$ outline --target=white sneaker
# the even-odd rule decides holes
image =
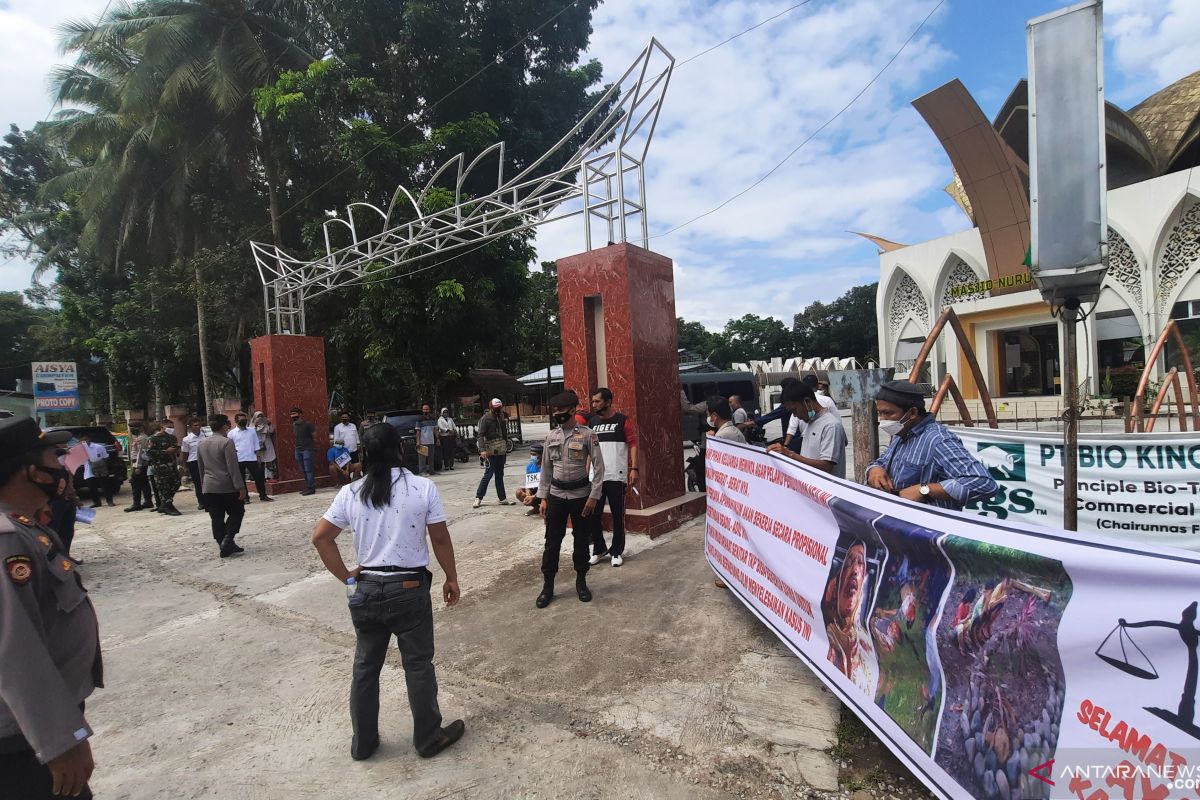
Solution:
[[[598,555],[592,555],[588,560],[589,565],[595,565],[599,563],[607,554],[600,554]]]
[[[474,502],[472,507],[474,508],[478,508],[482,505],[482,501],[483,502],[481,498],[476,498]]]
[[[510,506],[516,505],[516,501],[510,499],[500,500],[499,505]]]
[[[623,557],[620,555],[614,555],[611,559],[611,563],[613,567],[620,567],[623,563]]]

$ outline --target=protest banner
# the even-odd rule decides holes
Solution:
[[[1179,432],[1146,434],[1079,434],[1078,526],[1081,537],[1097,535],[1141,543],[1200,550],[1200,433]],[[1063,451],[1061,434],[997,430],[987,428],[953,427],[967,449],[984,463],[1002,490],[990,500],[969,506],[969,511],[1001,519],[1020,519],[1058,529],[1063,523]]]
[[[708,443],[706,558],[733,593],[797,655],[934,793],[943,798],[1081,798],[1091,800],[1196,798],[1200,777],[1200,728],[1194,720],[1198,656],[1197,601],[1200,597],[1200,557],[1188,552],[1105,540],[1083,541],[1064,531],[925,506],[841,480],[750,446],[713,438]]]
[[[76,362],[32,362],[32,374],[34,386],[35,406],[36,411],[76,411],[80,408]]]

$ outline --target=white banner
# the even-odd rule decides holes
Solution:
[[[1200,781],[1200,728],[1195,723],[1200,559],[1191,553],[1109,541],[1083,542],[1064,532],[928,507],[837,479],[750,446],[710,438],[707,459],[706,558],[734,594],[783,640],[938,796],[946,798],[1081,798],[1089,800],[1197,798]]]
[[[1079,434],[1077,526],[1082,537],[1097,534],[1138,543],[1200,550],[1200,433],[1108,434]],[[969,452],[980,459],[1000,486],[1000,493],[984,503],[972,504],[968,510],[1000,519],[1019,519],[1056,528],[1063,527],[1064,466],[1061,434],[953,427]]]

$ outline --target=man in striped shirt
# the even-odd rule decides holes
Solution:
[[[992,497],[999,489],[982,463],[970,455],[960,440],[945,426],[935,420],[924,408],[924,395],[920,387],[907,381],[899,380],[883,384],[875,400],[880,430],[892,436],[887,450],[867,468],[866,481],[869,486],[917,502],[960,511],[966,504]]]

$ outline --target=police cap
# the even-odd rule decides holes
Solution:
[[[576,408],[579,404],[579,400],[578,395],[573,391],[569,390],[560,393],[552,397],[549,401],[549,405],[553,408]]]
[[[906,410],[911,408],[924,409],[924,390],[918,385],[905,380],[894,380],[883,384],[875,399],[884,401]]]
[[[27,417],[13,417],[0,421],[0,458],[6,460],[19,457],[29,452],[51,447],[67,442],[71,439],[70,431],[43,432],[35,420]]]

